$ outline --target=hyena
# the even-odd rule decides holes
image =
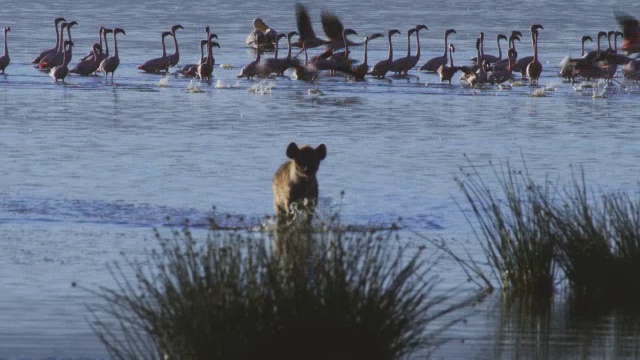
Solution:
[[[304,145],[299,148],[295,142],[291,142],[287,147],[286,154],[289,160],[279,167],[273,179],[274,206],[276,213],[278,225],[285,224],[295,213],[292,212],[291,204],[296,204],[298,209],[302,209],[305,217],[306,223],[310,224],[318,198],[318,184],[316,176],[320,161],[326,157],[326,146],[322,143],[315,149],[308,145]]]

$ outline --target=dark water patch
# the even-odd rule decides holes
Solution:
[[[16,198],[6,194],[0,195],[0,223],[31,224],[86,224],[144,228],[163,227],[180,227],[187,223],[194,229],[237,230],[260,231],[272,229],[275,223],[271,214],[236,214],[219,211],[214,207],[210,209],[181,208],[143,203],[135,203],[124,201],[89,200],[27,197]],[[411,216],[403,219],[387,213],[376,213],[341,216],[331,198],[321,198],[315,221],[318,225],[336,229],[341,228],[350,231],[360,231],[381,230],[409,226],[413,229],[426,230],[444,230],[440,218],[426,214]]]

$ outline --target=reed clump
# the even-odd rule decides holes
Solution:
[[[581,181],[574,181],[570,190],[565,192],[564,201],[553,209],[553,217],[554,229],[558,237],[557,248],[557,258],[574,296],[602,299],[619,302],[637,301],[640,297],[640,221],[640,197],[633,198],[627,193],[602,193],[597,196],[588,192],[583,173]]]
[[[492,169],[500,187],[501,197],[495,194],[483,180],[476,167],[471,167],[471,172],[463,172],[464,177],[456,180],[470,205],[480,231],[474,230],[492,270],[494,278],[498,280],[501,288],[510,294],[535,297],[547,297],[553,294],[556,269],[554,258],[554,246],[555,240],[548,210],[553,194],[548,187],[540,187],[535,184],[527,172],[514,171],[507,163],[506,169]]]
[[[575,176],[570,186],[562,188],[546,179],[543,186],[536,183],[526,171],[514,171],[507,163],[506,168],[491,166],[500,187],[496,195],[474,166],[464,173],[464,177],[456,179],[466,199],[470,205],[473,216],[469,218],[491,270],[491,276],[484,275],[476,259],[471,259],[464,265],[490,286],[488,278],[492,277],[507,294],[521,297],[548,298],[556,291],[556,284],[568,284],[569,290],[574,296],[605,299],[625,302],[640,300],[640,238],[640,196],[635,199],[624,193],[588,193],[583,173],[580,182]]]
[[[114,359],[168,358],[175,359],[398,359],[419,349],[427,349],[437,344],[437,336],[458,320],[446,320],[446,316],[462,305],[450,305],[449,296],[435,293],[437,278],[429,273],[432,265],[427,263],[422,250],[400,245],[396,231],[364,231],[352,233],[327,228],[313,231],[296,227],[284,227],[273,233],[256,233],[210,231],[204,241],[197,241],[186,225],[167,236],[155,230],[158,246],[146,259],[126,260],[124,265],[115,264],[110,268],[118,286],[112,288],[102,287],[96,291],[102,302],[91,307],[93,328]]]

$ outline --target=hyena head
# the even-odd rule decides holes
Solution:
[[[307,178],[314,178],[318,169],[320,161],[326,157],[326,146],[322,144],[315,148],[315,149],[308,145],[304,145],[299,148],[295,142],[291,142],[287,148],[286,155],[293,160],[296,166],[296,171],[298,174]]]

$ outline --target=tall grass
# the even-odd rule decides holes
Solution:
[[[554,194],[551,187],[538,187],[526,171],[522,172],[513,171],[508,163],[505,168],[492,168],[499,185],[497,196],[484,181],[477,168],[472,166],[470,172],[463,172],[464,177],[456,180],[471,208],[476,221],[468,220],[474,227],[474,232],[490,265],[493,277],[504,291],[511,294],[535,297],[547,297],[553,294],[556,271],[554,260],[554,236],[548,210]]]
[[[326,230],[311,232],[292,227],[268,235],[231,232],[210,232],[205,241],[197,240],[187,226],[167,236],[155,231],[158,247],[145,259],[126,260],[124,265],[112,265],[112,274],[117,283],[115,288],[103,287],[96,291],[102,302],[91,307],[93,328],[114,359],[168,358],[173,359],[250,359],[261,358],[298,359],[397,359],[421,349],[429,350],[436,346],[441,333],[459,319],[446,316],[465,305],[461,303],[451,305],[449,296],[434,291],[439,279],[430,273],[432,265],[427,263],[422,249],[412,249],[399,244],[395,231],[350,233]]]
[[[583,174],[580,181],[574,180],[571,190],[566,192],[565,201],[553,210],[554,227],[559,239],[557,252],[558,260],[574,295],[636,301],[640,298],[640,233],[640,197],[633,199],[626,193],[613,193],[589,194]]]
[[[640,196],[635,199],[624,193],[589,193],[583,172],[579,181],[574,174],[571,184],[563,189],[546,179],[543,186],[537,184],[526,171],[514,171],[508,163],[506,167],[492,168],[499,187],[496,195],[474,166],[460,178],[456,180],[470,206],[473,217],[468,218],[483,250],[493,277],[507,294],[541,299],[553,295],[558,283],[567,283],[572,294],[582,298],[595,296],[624,301],[635,301],[640,299],[640,210]],[[466,269],[484,277],[475,259],[466,262]]]

